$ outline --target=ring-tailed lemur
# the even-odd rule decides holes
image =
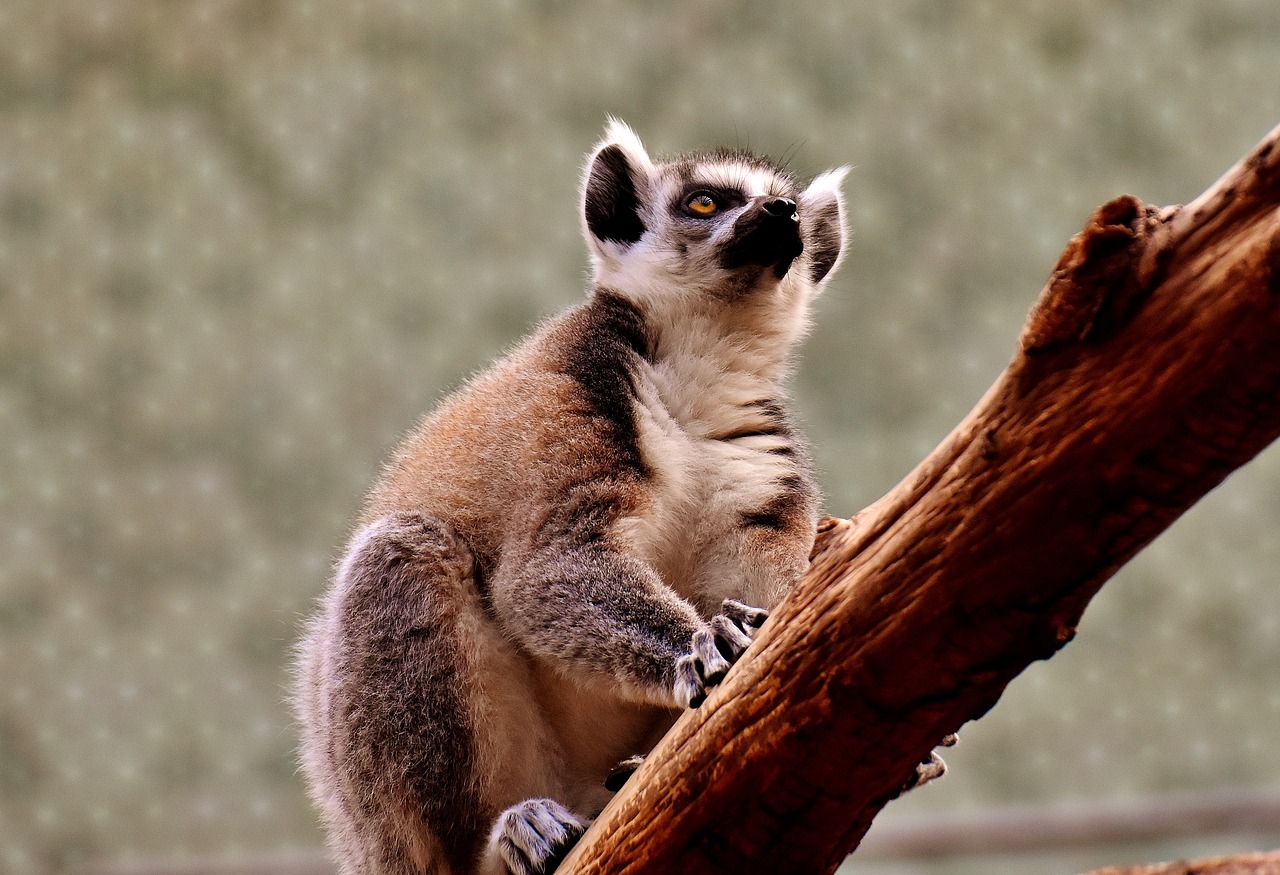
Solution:
[[[496,365],[475,377],[422,422],[386,467],[300,650],[297,708],[303,728],[303,767],[346,873],[549,873],[616,789],[616,764],[650,749],[683,708],[696,707],[742,653],[773,606],[805,569],[814,539],[818,497],[805,447],[787,412],[784,384],[793,346],[806,330],[808,307],[840,261],[845,241],[841,187],[845,168],[823,173],[805,187],[777,163],[729,148],[653,161],[628,126],[613,120],[586,164],[581,212],[595,272],[587,301],[552,320]]]

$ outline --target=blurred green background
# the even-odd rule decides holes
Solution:
[[[587,264],[575,207],[581,162],[611,112],[628,120],[658,153],[726,142],[792,158],[802,174],[849,162],[851,255],[823,299],[798,375],[798,398],[832,512],[850,514],[886,492],[960,419],[1008,361],[1024,316],[1063,246],[1097,204],[1126,191],[1156,204],[1190,201],[1280,120],[1280,5],[1273,3],[652,3],[249,0],[91,3],[9,0],[0,10],[0,872],[45,875],[101,861],[235,859],[316,848],[322,840],[296,774],[286,694],[290,648],[384,453],[425,408],[543,317],[580,298]],[[965,730],[947,779],[891,806],[880,820],[1055,800],[1120,800],[1173,792],[1280,787],[1280,457],[1273,449],[1231,479],[1107,585],[1066,652],[1025,672],[991,714]],[[1127,856],[1110,849],[1003,863],[1016,871],[1070,872]],[[993,872],[998,862],[850,865],[848,872]],[[1201,849],[1192,842],[1133,850],[1138,855]]]

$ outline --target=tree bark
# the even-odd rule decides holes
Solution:
[[[1010,680],[1034,660],[1047,658],[1071,640],[1083,609],[1105,580],[1192,504],[1280,434],[1280,131],[1279,127],[1207,192],[1187,207],[1156,209],[1125,195],[1101,207],[1064,251],[1030,316],[1011,364],[954,432],[889,494],[851,519],[823,523],[807,576],[777,610],[744,659],[700,708],[685,714],[589,830],[559,873],[831,873],[856,846],[873,819],[942,736],[992,708]]]

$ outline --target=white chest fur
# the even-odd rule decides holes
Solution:
[[[755,374],[726,371],[713,360],[688,358],[651,364],[636,375],[638,437],[651,480],[649,499],[643,512],[627,522],[626,528],[635,548],[651,563],[667,583],[705,612],[715,609],[726,596],[762,605],[770,596],[766,570],[747,566],[760,560],[748,550],[734,548],[743,538],[744,517],[762,508],[784,488],[780,484],[800,473],[794,450],[795,437],[779,424],[776,404],[782,396],[780,385]]]

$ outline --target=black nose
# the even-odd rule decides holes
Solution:
[[[769,197],[762,204],[762,209],[768,214],[775,217],[784,218],[794,218],[797,211],[797,206],[796,202],[788,198],[782,197]]]

